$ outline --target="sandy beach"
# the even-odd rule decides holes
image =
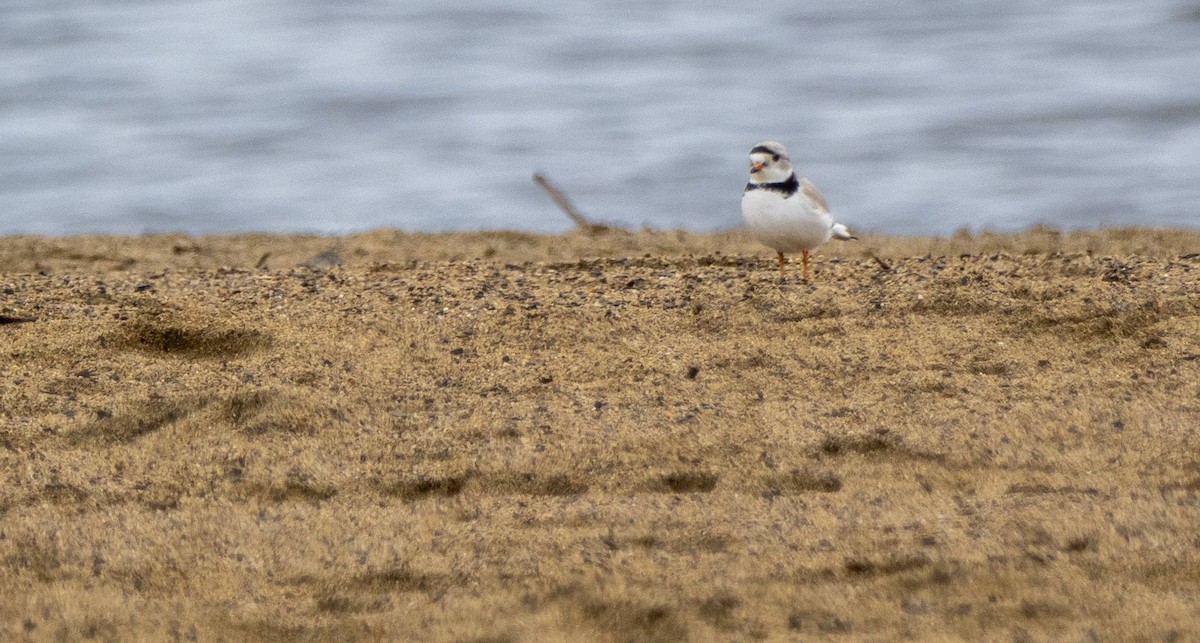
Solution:
[[[511,232],[420,234],[383,230],[345,237],[285,236],[0,237],[0,638],[6,640],[393,641],[613,641],[874,639],[1061,640],[1192,640],[1200,631],[1200,230],[1113,229],[1068,233],[1040,227],[1026,232],[927,238],[875,236],[820,249],[807,285],[795,265],[780,285],[773,255],[740,231],[706,234],[650,230],[542,235]]]

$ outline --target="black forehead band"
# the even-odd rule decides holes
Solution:
[[[766,154],[774,156],[780,156],[780,153],[767,147],[767,146],[760,145],[753,148],[750,152],[750,154],[754,154],[759,153]]]

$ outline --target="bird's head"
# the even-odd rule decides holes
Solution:
[[[772,183],[784,181],[792,174],[792,170],[786,148],[780,143],[773,141],[764,141],[755,145],[750,152],[750,180],[755,183]]]

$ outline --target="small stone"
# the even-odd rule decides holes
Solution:
[[[343,260],[339,253],[333,249],[327,249],[312,256],[302,264],[306,267],[315,270],[323,271],[342,264]]]

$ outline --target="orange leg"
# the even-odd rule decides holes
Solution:
[[[809,279],[809,250],[805,248],[802,252],[803,272],[803,279],[806,283]]]
[[[780,275],[780,281],[782,282],[784,279],[785,255],[781,252],[777,252],[778,256],[778,260]]]

